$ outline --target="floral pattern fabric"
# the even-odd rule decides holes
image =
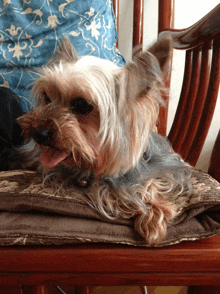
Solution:
[[[65,35],[69,38],[76,50],[78,55],[82,56],[87,55],[93,55],[101,58],[108,59],[120,66],[123,66],[125,62],[123,57],[116,48],[117,35],[112,5],[112,0],[28,0],[3,0],[0,4],[0,86],[5,86],[15,91],[21,100],[22,106],[25,111],[29,110],[31,106],[30,92],[33,82],[37,76],[35,68],[39,67],[46,63],[49,57],[53,54]]]

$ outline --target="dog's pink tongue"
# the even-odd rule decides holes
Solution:
[[[57,165],[66,158],[69,154],[64,151],[59,150],[57,149],[50,148],[43,150],[43,151],[40,157],[40,162],[43,167],[47,168],[51,168]]]

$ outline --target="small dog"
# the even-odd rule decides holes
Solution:
[[[174,219],[183,203],[184,199],[181,195],[189,193],[190,189],[190,168],[172,149],[167,141],[156,133],[156,129],[159,107],[163,102],[160,92],[164,90],[163,79],[163,73],[170,55],[171,47],[170,39],[159,41],[148,50],[144,52],[122,68],[107,60],[100,59],[92,56],[78,57],[75,53],[70,41],[65,37],[61,43],[60,48],[41,70],[39,79],[34,82],[33,93],[38,99],[38,106],[30,112],[19,118],[18,122],[22,126],[24,138],[33,138],[35,146],[31,152],[25,145],[20,151],[20,160],[12,167],[37,169],[44,175],[44,179],[52,179],[58,185],[69,186],[84,194],[89,203],[108,218],[134,218],[135,228],[146,240],[150,244],[155,244],[159,242],[165,237],[168,224]]]

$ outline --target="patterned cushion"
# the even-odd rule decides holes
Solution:
[[[12,171],[0,172],[0,246],[11,245],[56,245],[73,244],[81,242],[94,242],[117,243],[139,246],[149,246],[143,238],[134,230],[134,219],[108,219],[101,215],[86,203],[85,191],[81,192],[72,188],[56,191],[49,185],[42,186],[42,180],[40,175],[32,171],[20,171]],[[220,234],[220,184],[209,175],[193,169],[192,182],[192,194],[187,200],[183,199],[184,204],[175,220],[169,225],[167,236],[158,246],[165,246],[175,244],[188,240],[195,240]],[[177,200],[179,202],[181,198],[185,198],[187,194],[183,193]]]
[[[124,66],[125,60],[116,48],[117,32],[116,34],[115,22],[111,0],[85,0],[81,1],[67,0],[40,0],[36,1],[30,0],[3,0],[0,4],[0,86],[6,86],[13,90],[20,97],[23,109],[26,111],[30,109],[31,103],[31,99],[29,96],[33,81],[37,77],[33,67],[39,67],[47,62],[48,58],[52,55],[62,39],[66,34],[75,47],[78,55],[94,55],[98,57],[108,59],[120,66]]]

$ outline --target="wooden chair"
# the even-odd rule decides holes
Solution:
[[[146,248],[109,244],[86,244],[58,247],[53,246],[47,247],[8,247],[0,248],[0,281],[3,290],[0,289],[0,293],[33,293],[38,294],[49,293],[52,285],[77,285],[77,293],[90,293],[91,288],[83,286],[110,285],[120,285],[189,285],[188,293],[215,294],[220,293],[220,236],[193,242],[185,242],[174,246],[159,248]],[[162,38],[169,33],[173,40],[174,48],[186,49],[186,65],[182,91],[179,104],[172,128],[168,137],[172,143],[176,151],[180,152],[185,159],[195,166],[210,125],[217,97],[220,77],[219,65],[220,35],[220,4],[198,23],[185,30],[177,31],[172,28],[173,12],[173,0],[159,0],[159,37]],[[134,30],[133,47],[142,44],[143,13],[143,0],[134,0]],[[219,168],[220,164],[218,151],[214,151],[210,168],[214,176],[219,176]],[[160,133],[166,134],[167,109],[161,111],[159,129]],[[210,49],[212,49],[212,62],[210,68],[208,60]],[[117,18],[118,12],[118,1],[114,1],[114,6]],[[215,149],[219,150],[219,136]],[[22,288],[18,285],[27,285]],[[169,76],[167,84],[169,87]]]

